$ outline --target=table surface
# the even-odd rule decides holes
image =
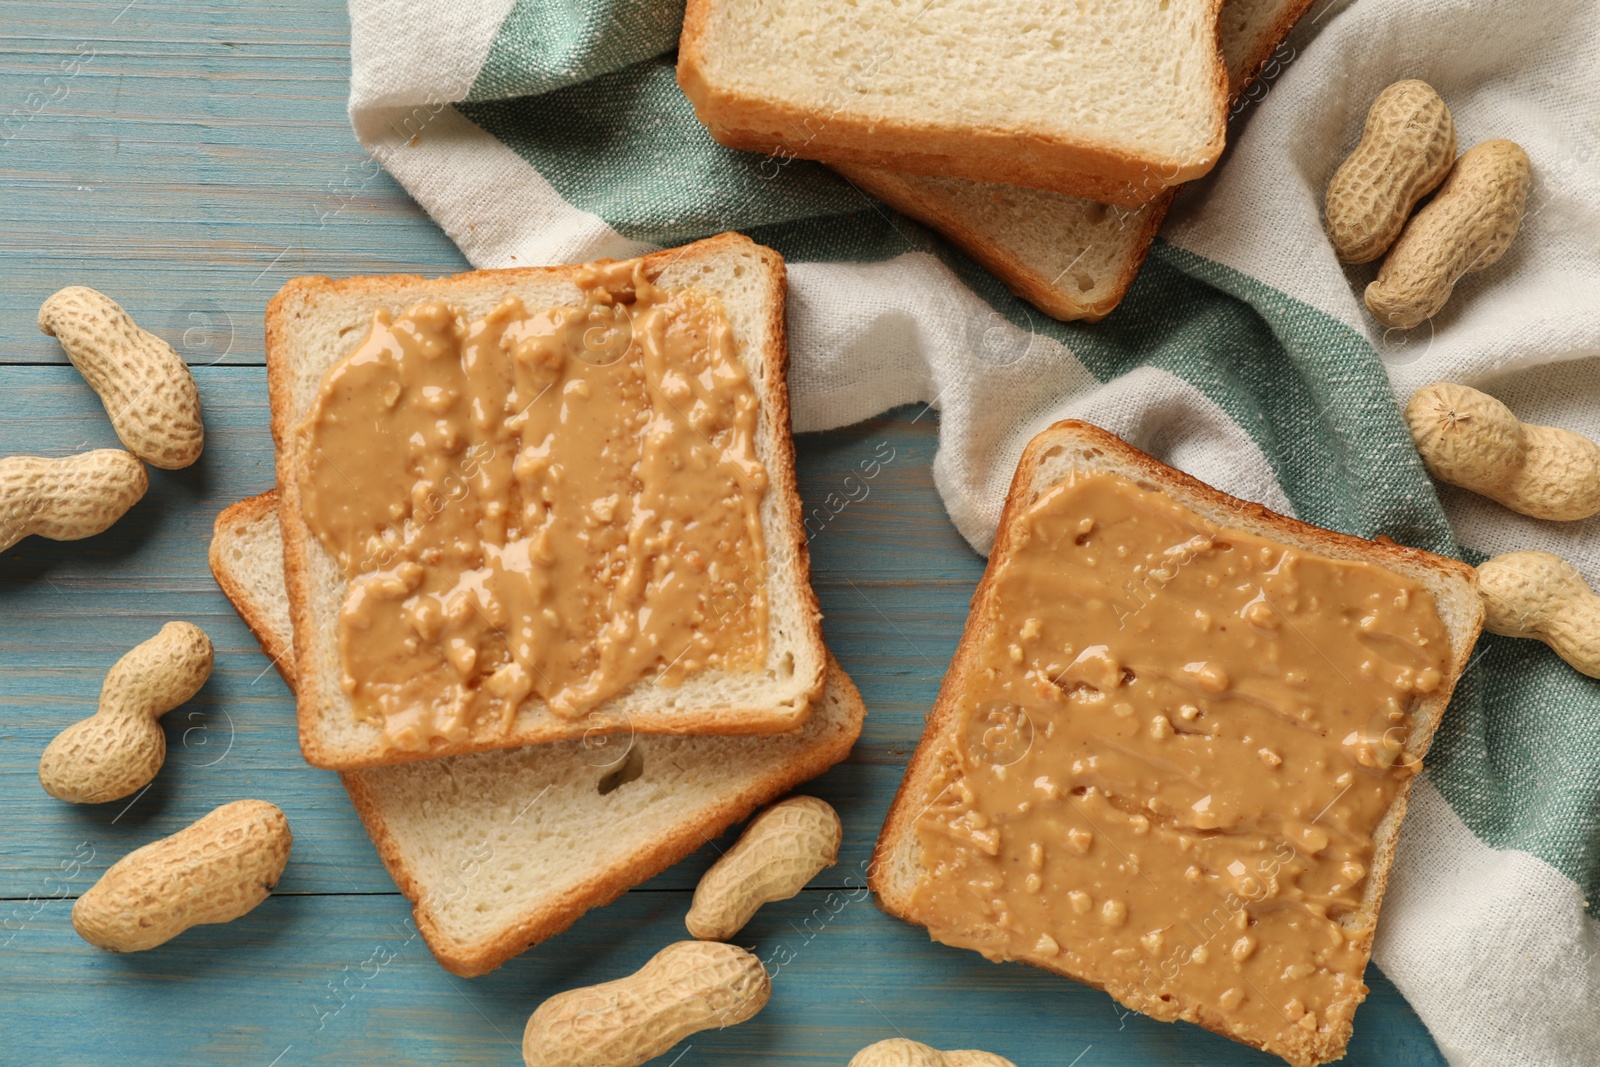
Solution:
[[[111,294],[191,361],[203,397],[208,441],[202,461],[183,472],[152,471],[150,494],[107,534],[73,545],[30,538],[0,557],[0,1004],[1,1062],[39,1064],[515,1064],[526,1014],[552,992],[627,974],[681,931],[689,894],[714,845],[484,978],[461,980],[440,969],[406,923],[409,916],[334,775],[307,767],[297,749],[290,694],[214,585],[205,561],[212,520],[219,509],[274,482],[262,357],[262,307],[285,280],[301,273],[450,272],[466,266],[457,249],[356,144],[345,120],[348,22],[339,0],[215,3],[162,0],[8,0],[0,9],[0,214],[0,452],[57,455],[118,444],[94,395],[34,322],[40,301],[64,284],[87,284]],[[1187,1025],[1156,1024],[1077,983],[937,945],[853,893],[844,907],[824,903],[827,891],[858,883],[874,837],[955,645],[982,563],[948,523],[928,473],[937,435],[936,414],[909,408],[843,431],[798,438],[800,486],[807,507],[824,509],[811,545],[827,641],[861,688],[871,713],[853,756],[808,788],[837,806],[847,829],[840,862],[797,899],[766,907],[741,937],[763,956],[787,948],[769,1008],[748,1024],[691,1038],[659,1063],[844,1064],[861,1045],[900,1034],[943,1047],[987,1047],[1023,1065],[1271,1064],[1278,1061]],[[278,802],[296,832],[291,863],[276,895],[236,923],[198,928],[152,952],[114,957],[80,941],[69,924],[71,901],[127,850],[178,829],[217,805],[248,795]],[[216,672],[197,698],[164,719],[171,755],[152,787],[125,803],[74,807],[48,798],[35,779],[40,751],[58,731],[91,711],[106,668],[173,617],[198,622],[216,642]],[[1396,1067],[1444,1062],[1410,1007],[1374,966],[1346,1063]],[[893,456],[865,489],[844,481],[863,458]]]

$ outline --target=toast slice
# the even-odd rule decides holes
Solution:
[[[929,929],[934,939],[1052,970],[1105,990],[1129,1007],[1167,1021],[1182,1018],[1303,1066],[1337,1059],[1347,1042],[1409,788],[1482,625],[1472,569],[1422,551],[1323,530],[1220,493],[1086,423],[1066,421],[1037,434],[1023,452],[963,637],[875,848],[870,884],[886,912]],[[1055,528],[1028,526],[1052,504],[1106,475],[1119,475],[1134,496],[1198,514],[1183,528],[1212,530],[1196,549],[1207,560],[1185,576],[1188,557],[1170,556],[1174,568],[1114,587],[1119,574],[1077,570],[1123,552],[1121,517],[1108,510],[1066,511]],[[1449,647],[1432,644],[1433,688],[1420,685],[1395,737],[1394,703],[1367,707],[1350,677],[1387,677],[1385,660],[1323,686],[1342,652],[1390,638],[1380,615],[1354,632],[1355,617],[1369,611],[1417,611]],[[1308,582],[1308,565],[1338,576],[1339,591],[1318,604],[1262,598],[1266,619],[1246,609],[1240,624],[1208,574],[1218,558],[1252,553],[1257,539],[1301,551],[1298,563],[1280,554],[1281,577],[1262,554],[1257,578],[1222,580],[1221,590],[1267,589],[1267,582]],[[1028,618],[1015,639],[999,588],[1060,594],[1063,612],[1107,611],[1096,581],[1129,606],[1112,627],[1090,622],[1077,661],[1060,671],[1030,657],[1061,653],[1050,618]],[[1029,790],[1030,803],[967,827],[996,837],[948,847],[961,829],[942,812],[995,787]],[[997,679],[1020,695],[1027,729],[974,733]],[[1326,970],[1324,956],[1282,961],[1292,931],[1340,939]],[[1373,577],[1431,596],[1436,615],[1415,591],[1375,609],[1357,595]],[[1187,655],[1160,634],[1179,626],[1195,628],[1202,658],[1168,674]],[[1131,703],[1143,692],[1187,702],[1149,720]],[[1075,672],[1098,650],[1116,668],[1080,686]],[[986,897],[1031,867],[1028,899]],[[1387,762],[1357,761],[1377,732],[1394,745]],[[959,892],[978,893],[978,915],[963,917],[943,905]],[[1274,634],[1253,659],[1236,655],[1260,624]],[[1035,653],[1011,644],[1010,663],[993,674],[994,649],[1031,636]],[[1217,854],[1249,857],[1255,847],[1260,867],[1214,861]],[[1323,702],[1323,708],[1290,706],[1278,695],[1305,686],[1293,700]],[[1216,625],[1236,628],[1234,652],[1220,646]],[[1333,797],[1301,805],[1301,782]],[[1365,867],[1351,865],[1349,844],[1371,852]],[[1306,859],[1325,851],[1333,879]],[[1040,916],[1028,900],[1071,909]],[[1006,571],[1017,557],[1045,570]],[[1212,981],[1220,995],[1209,1001],[1194,994]],[[1071,757],[1054,761],[1052,745],[1071,747]],[[1210,686],[1208,660],[1226,667]],[[1056,833],[1039,838],[1031,830],[1060,823]],[[1359,574],[1333,560],[1371,564]],[[1204,610],[1186,614],[1197,589]]]
[[[621,736],[459,756],[343,773],[341,778],[390,875],[414,906],[415,924],[443,967],[467,978],[484,973],[677,862],[751,812],[846,758],[862,728],[866,709],[849,677],[829,658],[826,687],[811,718],[794,733],[769,736]],[[209,560],[217,582],[292,688],[295,684],[289,600],[285,586],[276,490],[227,507],[216,519]]]
[[[1224,147],[1228,80],[1217,45],[1219,0],[1112,0],[1092,5],[984,4],[904,4],[883,0],[787,6],[767,0],[689,0],[680,44],[677,79],[701,119],[718,142],[737,149],[1034,187],[1135,206],[1210,170]]]
[[[270,303],[266,315],[266,352],[283,519],[286,576],[294,628],[301,747],[307,760],[317,766],[339,770],[583,737],[623,729],[644,733],[772,733],[793,731],[803,723],[823,683],[825,657],[795,482],[786,379],[785,270],[777,253],[730,233],[619,265],[625,277],[637,273],[666,292],[716,300],[731,330],[733,357],[746,374],[757,405],[749,442],[767,480],[755,511],[765,556],[746,572],[746,583],[764,594],[764,659],[752,667],[710,663],[677,684],[660,672],[673,666],[664,650],[658,655],[665,668],[642,672],[635,682],[581,714],[559,714],[534,691],[523,699],[505,698],[506,708],[477,715],[451,727],[456,733],[397,742],[385,728],[404,716],[360,714],[342,679],[342,611],[348,595],[377,599],[346,579],[347,569],[307,525],[302,480],[314,460],[344,473],[338,461],[318,445],[314,459],[305,445],[326,374],[349,372],[346,360],[373,328],[375,314],[395,315],[440,300],[463,316],[487,321],[508,297],[520,299],[528,311],[576,305],[584,296],[578,280],[596,268],[575,266],[478,271],[438,280],[404,276],[292,279]],[[571,371],[603,385],[613,366],[638,368],[646,412],[660,408],[648,434],[617,426],[611,408],[589,409],[598,429],[566,432],[569,388],[546,389],[521,409],[560,410],[561,423],[552,433],[576,448],[647,448],[658,422],[669,422],[692,448],[705,435],[694,413],[702,409],[649,384],[642,343],[629,334],[620,359]],[[677,580],[679,563],[687,574],[694,562],[680,559],[673,537],[659,536],[657,549],[637,547],[631,527],[619,548],[629,569]],[[568,532],[583,521],[606,537],[623,525],[598,509],[604,501],[597,490],[593,504],[576,504],[567,512]],[[448,492],[430,515],[412,490],[402,522],[427,532],[458,506]],[[514,440],[491,460],[519,473],[503,492],[521,491],[523,457],[533,449]],[[399,634],[411,633],[410,601],[379,621],[397,633],[392,656],[397,670],[411,670],[399,654]],[[405,461],[389,457],[411,440],[374,444],[349,436],[350,448],[366,448],[396,470]],[[508,507],[507,500],[479,501],[478,474],[466,474],[474,488],[464,496],[474,508],[502,507],[519,516],[534,506]],[[567,473],[547,463],[546,486],[584,475],[594,465],[585,461]],[[461,700],[492,699],[492,678],[477,686],[460,683]],[[453,677],[442,647],[427,679]],[[406,387],[401,404],[427,405],[428,390]],[[590,536],[563,532],[553,542],[558,553]],[[727,617],[713,598],[699,604],[704,617]],[[636,492],[632,515],[646,523],[652,513]],[[619,619],[603,608],[595,615],[602,634]],[[483,624],[509,646],[505,632],[480,608]],[[488,433],[500,432],[514,420],[483,419]],[[573,656],[587,655],[599,642],[575,641]],[[678,478],[683,467],[656,466],[659,478]],[[372,484],[357,487],[369,495],[387,474],[373,474]],[[431,715],[430,705],[408,696],[410,707]],[[440,597],[446,617],[461,597]],[[431,565],[414,568],[427,582],[434,579]],[[501,348],[491,359],[504,359],[508,378],[512,359]],[[675,634],[714,632],[720,622]],[[522,676],[544,675],[534,659]],[[350,387],[351,395],[367,396],[377,388]],[[498,558],[511,559],[514,546],[509,540]],[[614,484],[628,504],[626,480]],[[374,513],[364,497],[355,498],[367,514]],[[541,615],[519,615],[530,627]],[[446,706],[445,697],[433,697],[433,706]],[[645,577],[645,588],[652,588],[658,577]],[[516,374],[528,366],[518,355]],[[533,541],[523,540],[524,559]],[[560,595],[559,571],[552,587]],[[631,625],[642,626],[642,611]],[[619,588],[630,579],[613,578]],[[639,459],[634,478],[647,461]],[[665,481],[675,491],[682,483]]]
[[[832,167],[864,191],[939,232],[996,275],[1010,290],[1055,319],[1098,322],[1120,303],[1141,266],[1171,202],[1172,189],[1140,207],[1115,207],[1086,198],[1014,185],[926,175],[835,161]],[[1221,44],[1230,79],[1230,97],[1237,101],[1266,65],[1313,0],[1224,0],[1221,12]]]

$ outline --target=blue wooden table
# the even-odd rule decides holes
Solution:
[[[466,266],[459,253],[393,182],[364,159],[345,123],[348,21],[339,1],[7,0],[0,8],[0,453],[59,455],[118,444],[94,395],[34,323],[40,301],[61,286],[81,283],[107,291],[190,360],[203,396],[208,440],[202,461],[184,472],[153,471],[150,494],[109,533],[75,545],[29,539],[0,557],[0,1064],[307,1065],[519,1063],[520,1033],[530,1009],[557,990],[623,975],[682,932],[689,891],[715,851],[710,848],[484,978],[459,980],[434,964],[334,776],[305,766],[297,749],[291,696],[212,582],[205,561],[212,520],[222,506],[273,484],[262,352],[262,306],[285,280],[300,273],[451,272]],[[787,947],[770,1006],[750,1024],[698,1036],[660,1062],[842,1064],[863,1044],[900,1034],[945,1047],[987,1047],[1027,1067],[1278,1062],[1186,1025],[1157,1025],[1072,982],[929,943],[921,931],[884,916],[858,888],[874,836],[954,647],[982,564],[947,522],[929,476],[937,416],[911,408],[845,431],[800,438],[800,487],[809,508],[822,506],[863,458],[893,454],[867,492],[816,531],[811,545],[828,642],[862,689],[871,713],[853,757],[811,787],[839,808],[847,829],[841,861],[797,899],[765,908],[741,938],[767,957]],[[243,796],[270,799],[285,809],[296,834],[291,862],[277,894],[237,923],[195,929],[154,952],[114,957],[79,941],[68,922],[72,900],[124,853]],[[35,778],[40,753],[56,732],[92,711],[103,673],[119,655],[175,617],[198,622],[217,645],[217,671],[196,699],[165,718],[170,758],[152,787],[129,802],[83,808],[48,798]],[[1393,1067],[1443,1063],[1413,1011],[1374,967],[1347,1063]]]

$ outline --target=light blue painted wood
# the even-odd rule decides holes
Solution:
[[[553,992],[629,974],[667,943],[682,939],[686,892],[633,892],[490,975],[465,981],[438,969],[409,926],[407,911],[395,896],[276,896],[236,923],[191,931],[184,945],[119,958],[92,949],[72,935],[64,902],[44,907],[6,950],[8,1053],[28,1051],[18,1064],[263,1065],[350,1067],[354,1064],[520,1064],[517,1045],[530,1010]],[[763,909],[738,938],[776,973],[767,1009],[746,1024],[696,1036],[654,1063],[689,1065],[844,1065],[856,1050],[876,1040],[903,1035],[944,1047],[983,1047],[1007,1056],[1023,1067],[1138,1065],[1268,1067],[1281,1061],[1186,1025],[1168,1026],[1125,1012],[1100,992],[1019,964],[991,965],[972,953],[930,944],[921,931],[886,917],[856,889],[809,892]],[[1376,995],[1360,1010],[1347,1064],[1388,1066],[1442,1063],[1386,982],[1375,975]]]
[[[681,932],[689,888],[716,850],[710,848],[492,975],[469,982],[446,975],[424,950],[334,776],[308,768],[297,754],[291,697],[211,581],[204,557],[217,510],[274,482],[261,359],[261,308],[292,274],[460,270],[462,257],[387,177],[367,167],[344,122],[348,29],[338,0],[262,4],[10,0],[0,8],[0,117],[41,104],[0,146],[0,451],[59,455],[116,443],[95,398],[33,323],[39,301],[63,283],[92,284],[114,295],[196,364],[209,434],[204,459],[186,472],[152,472],[152,492],[108,534],[69,546],[31,539],[0,556],[0,1058],[0,1063],[269,1064],[516,1063],[521,1027],[530,1009],[550,992],[627,973]],[[808,788],[838,806],[848,829],[840,864],[798,899],[765,909],[741,940],[780,967],[771,1006],[751,1024],[696,1038],[680,1063],[843,1064],[860,1045],[898,1032],[937,1044],[988,1046],[1025,1066],[1275,1063],[1189,1026],[1168,1027],[1122,1013],[1105,995],[1057,978],[941,947],[858,897],[859,873],[957,639],[982,565],[945,519],[928,472],[937,437],[932,416],[910,409],[842,432],[801,437],[799,470],[827,639],[865,693],[871,716],[853,758]],[[194,931],[154,952],[119,958],[91,949],[71,932],[68,905],[117,856],[238,796],[266,796],[286,808],[297,838],[281,892],[239,923]],[[86,808],[53,802],[36,782],[37,757],[54,733],[91,710],[105,667],[171,617],[196,620],[218,645],[217,671],[200,696],[165,720],[171,757],[152,789],[131,804]],[[1414,1014],[1374,967],[1348,1063],[1401,1066],[1442,1063]],[[59,88],[47,79],[70,56],[92,57]]]

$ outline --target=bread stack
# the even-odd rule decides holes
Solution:
[[[783,262],[774,252],[731,234],[609,268],[625,285],[600,291],[603,299],[642,308],[634,292],[691,293],[720,312],[726,333],[675,335],[721,348],[750,386],[751,480],[762,488],[756,513],[763,652],[755,662],[706,667],[672,679],[667,655],[580,715],[560,714],[534,693],[493,717],[402,744],[352,704],[351,597],[373,593],[368,570],[391,566],[387,557],[353,572],[330,554],[304,498],[313,459],[335,473],[338,504],[352,515],[371,504],[395,518],[362,534],[415,534],[460,508],[489,556],[514,554],[514,539],[497,547],[482,518],[530,508],[537,456],[553,442],[523,437],[503,458],[518,480],[488,495],[463,460],[464,481],[436,501],[387,491],[371,462],[391,459],[421,480],[430,452],[417,440],[386,440],[369,425],[340,456],[314,455],[308,420],[328,396],[421,412],[423,431],[462,399],[439,386],[360,390],[349,371],[371,355],[383,324],[447,312],[479,329],[517,299],[535,329],[582,300],[598,266],[481,271],[450,278],[297,278],[268,308],[267,349],[279,489],[232,506],[218,517],[211,552],[212,572],[297,695],[302,750],[311,764],[338,771],[390,874],[413,903],[418,930],[443,966],[463,976],[482,974],[684,857],[752,811],[845,758],[859,734],[865,711],[855,687],[823,649],[795,483],[787,401]],[[626,451],[660,439],[663,395],[697,433],[714,434],[689,384],[673,380],[675,352],[635,313],[636,336],[557,390],[530,389],[514,413],[478,413],[497,434],[534,404],[562,414],[550,435],[596,435]],[[641,431],[604,406],[580,430],[564,428],[591,383],[647,350],[660,383],[644,404],[657,420]],[[550,353],[508,343],[487,351],[462,349],[487,380],[508,381]],[[623,564],[643,566],[644,584],[675,581],[700,561],[626,541]],[[623,502],[594,505],[558,530],[561,543],[524,550],[556,554],[595,535]],[[426,659],[435,623],[419,622],[387,650],[401,669]],[[439,563],[436,553],[392,572],[415,586]],[[531,621],[513,606],[490,627],[515,634]],[[416,616],[416,596],[373,624]],[[402,359],[438,363],[440,354],[423,346]],[[699,616],[711,628],[722,609],[714,604]],[[477,609],[491,615],[497,602],[486,594]],[[545,486],[583,475],[556,471]],[[469,676],[472,654],[451,660]],[[446,613],[472,598],[444,598]],[[652,529],[648,514],[628,531]],[[421,703],[445,698],[424,688]],[[603,626],[639,621],[601,617]]]
[[[940,232],[997,275],[1013,291],[1056,319],[1098,321],[1115,308],[1136,275],[1178,185],[1208,173],[1222,152],[1228,111],[1261,72],[1311,0],[1110,0],[1071,4],[834,2],[794,7],[771,0],[690,0],[679,55],[678,80],[713,137],[731,147],[823,161],[861,188]]]

